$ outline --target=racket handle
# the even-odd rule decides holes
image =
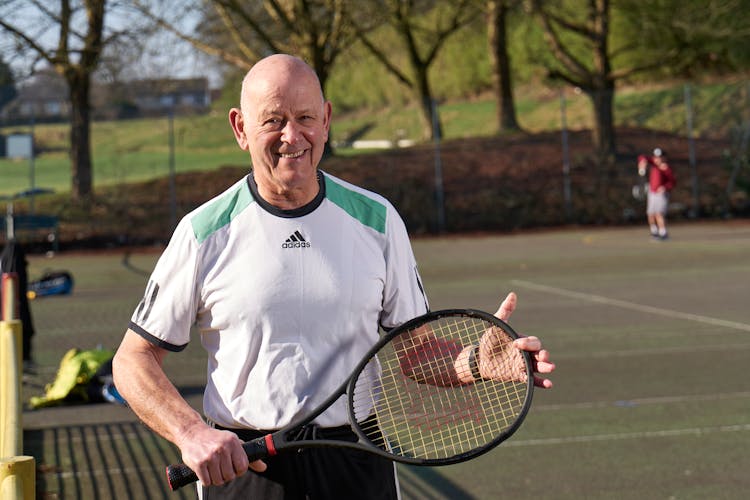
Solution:
[[[194,471],[184,464],[178,464],[176,465],[170,465],[166,467],[166,471],[167,479],[170,489],[174,491],[181,487],[191,483],[196,482],[198,478]]]
[[[276,452],[271,434],[266,435],[243,443],[243,448],[250,462],[265,458],[276,454]]]
[[[184,464],[179,464],[175,465],[170,465],[166,467],[166,471],[167,479],[170,489],[174,491],[186,485],[197,481],[198,478],[194,471]],[[263,458],[271,454],[276,454],[269,451],[268,441],[272,442],[270,435],[243,443],[243,448],[250,462]]]

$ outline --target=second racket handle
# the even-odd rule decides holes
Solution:
[[[249,461],[252,462],[276,454],[271,435],[267,435],[243,443],[243,449],[244,449]]]

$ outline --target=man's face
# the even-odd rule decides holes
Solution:
[[[322,157],[330,126],[331,104],[324,101],[318,82],[314,75],[300,69],[286,68],[276,71],[271,67],[255,76],[243,89],[241,112],[230,113],[230,120],[240,147],[249,151],[251,156],[256,180],[260,188],[287,197],[291,192],[317,194],[316,168]]]

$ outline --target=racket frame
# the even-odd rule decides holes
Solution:
[[[430,312],[408,321],[385,333],[362,358],[360,362],[341,386],[309,414],[297,421],[292,422],[280,429],[242,444],[250,462],[279,454],[279,452],[299,450],[307,448],[334,447],[354,449],[371,453],[401,463],[424,466],[434,466],[454,464],[475,458],[489,451],[507,439],[520,427],[530,407],[533,393],[533,370],[530,352],[520,351],[525,361],[528,387],[522,407],[512,424],[489,442],[465,452],[450,457],[429,459],[412,457],[387,452],[372,442],[361,428],[354,415],[354,390],[358,376],[384,346],[403,333],[432,321],[443,317],[454,316],[481,319],[499,327],[513,339],[519,338],[515,331],[504,321],[486,312],[474,309],[446,309]],[[349,423],[357,437],[357,441],[334,440],[330,439],[299,440],[289,439],[289,435],[308,425],[344,395],[347,395],[347,407]],[[170,488],[174,490],[196,480],[195,474],[183,464],[167,466],[167,476]],[[480,380],[473,383],[493,383]]]
[[[507,439],[520,427],[530,408],[533,395],[534,377],[531,355],[528,351],[520,351],[525,361],[527,390],[522,407],[512,424],[490,441],[483,445],[450,457],[429,459],[412,457],[387,452],[376,445],[369,439],[355,419],[354,412],[354,389],[358,376],[384,346],[403,333],[421,326],[432,321],[445,317],[455,317],[478,318],[499,327],[513,339],[519,338],[518,334],[506,322],[495,316],[480,310],[462,308],[464,309],[446,309],[429,312],[402,324],[387,333],[377,342],[363,358],[347,380],[345,389],[348,399],[347,407],[349,414],[350,425],[359,438],[358,442],[352,444],[351,448],[361,449],[387,458],[394,461],[414,465],[435,466],[455,464],[477,457],[489,451]],[[492,383],[492,381],[477,380],[473,383]],[[320,405],[325,408],[325,404],[332,404],[333,400]],[[368,443],[363,446],[362,442]]]

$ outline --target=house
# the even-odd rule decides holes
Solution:
[[[91,116],[95,119],[114,119],[159,116],[163,116],[171,112],[178,115],[207,113],[211,103],[211,94],[207,78],[188,78],[186,79],[160,79],[138,80],[105,84],[93,82],[91,92]],[[33,121],[38,123],[67,121],[70,115],[69,91],[66,82],[52,70],[48,69],[37,73],[30,82],[19,88],[16,98],[5,106],[0,113],[0,124],[27,124]]]
[[[28,84],[18,87],[16,97],[5,106],[0,113],[0,124],[26,124],[32,122],[52,122],[67,119],[70,113],[69,94],[67,85],[63,79],[50,69],[39,72]]]
[[[121,95],[138,111],[138,116],[163,116],[171,111],[177,114],[203,113],[207,111],[211,103],[211,95],[207,78],[189,78],[187,79],[163,79],[137,80],[124,84]]]

